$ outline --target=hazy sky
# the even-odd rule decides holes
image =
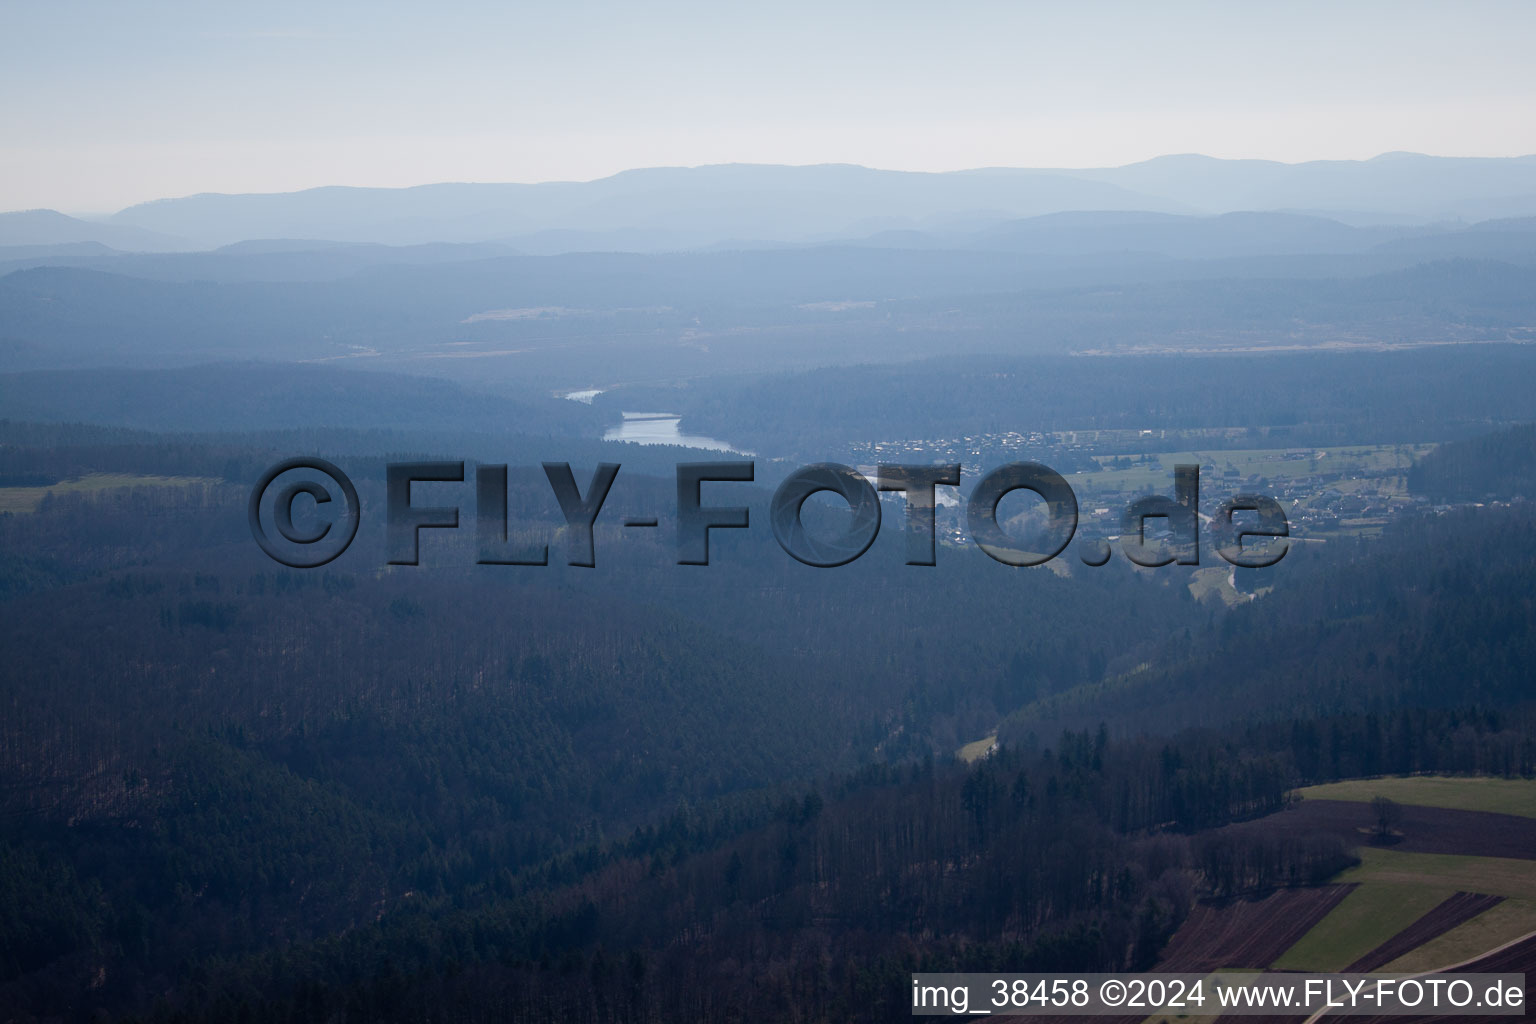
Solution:
[[[1277,159],[1364,158],[1395,149],[1447,155],[1516,155],[1536,152],[1536,2],[1387,3],[841,3],[582,3],[145,3],[0,0],[0,210],[46,206],[73,212],[106,211],[146,199],[204,191],[285,191],[324,184],[405,185],[436,181],[528,181],[597,177],[630,167],[728,162],[846,162],[916,171],[992,166],[1106,166],[1178,152]]]

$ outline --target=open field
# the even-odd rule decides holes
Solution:
[[[996,743],[997,738],[995,734],[966,744],[957,751],[957,756],[962,762],[971,763],[980,759],[988,754]]]
[[[1352,887],[1348,884],[1279,890],[1259,900],[1242,899],[1195,905],[1188,918],[1170,940],[1156,969],[1160,972],[1205,973],[1220,967],[1262,968],[1270,965],[1346,898]]]
[[[1387,963],[1380,969],[1393,972],[1416,972],[1461,962],[1485,950],[1496,948],[1506,942],[1536,930],[1536,900],[1508,899],[1477,916]]]
[[[1443,891],[1447,889],[1536,900],[1536,861],[1494,857],[1467,856],[1451,854],[1404,852],[1363,846],[1358,852],[1362,863],[1343,872],[1334,880],[1340,883],[1389,883],[1421,886]]]
[[[1366,883],[1358,886],[1310,930],[1273,962],[1274,968],[1304,971],[1338,971],[1377,948],[1424,916],[1453,894],[1451,890],[1409,883]]]
[[[1173,939],[1156,971],[1209,972],[1212,960],[1253,965],[1267,957],[1277,970],[1425,972],[1481,958],[1466,970],[1518,972],[1536,970],[1536,941],[1523,938],[1536,930],[1536,900],[1498,898],[1457,892],[1439,901],[1434,898],[1445,891],[1415,880],[1283,890],[1264,899],[1199,905]],[[1442,863],[1417,864],[1421,874],[1440,876],[1484,868],[1487,858],[1441,858]],[[1160,1014],[1146,1019],[1147,1024],[1204,1024],[1206,1017]],[[1352,962],[1343,960],[1346,950],[1364,945],[1383,933],[1389,938]],[[1406,865],[1387,859],[1392,871],[1402,871]],[[1305,936],[1286,950],[1285,944],[1303,931]],[[1386,960],[1404,948],[1412,952]],[[1496,870],[1488,877],[1503,879]]]
[[[1447,899],[1379,946],[1344,968],[1345,972],[1363,972],[1374,971],[1488,911],[1502,902],[1504,897],[1458,892]],[[1499,942],[1493,942],[1477,948],[1493,948]]]
[[[34,512],[47,494],[86,493],[125,488],[146,487],[169,487],[176,488],[212,484],[220,482],[211,478],[150,476],[126,474],[91,474],[74,480],[67,480],[48,486],[14,487],[0,487],[0,513],[28,514]]]
[[[1299,791],[1304,799],[1365,802],[1380,794],[1401,804],[1468,810],[1536,817],[1536,780],[1472,777],[1410,776],[1352,780],[1307,787]]]
[[[1210,566],[1196,569],[1192,572],[1189,588],[1191,594],[1198,602],[1214,594],[1228,607],[1246,603],[1252,599],[1249,595],[1237,591],[1230,583],[1230,566]]]
[[[1460,969],[1467,973],[1521,973],[1527,976],[1526,993],[1528,998],[1530,991],[1529,975],[1536,974],[1536,936],[1514,944],[1508,948],[1493,952]],[[1528,1013],[1505,1016],[1492,1015],[1424,1016],[1411,1019],[1426,1024],[1442,1021],[1460,1024],[1496,1024],[1528,1016]],[[1389,1024],[1405,1020],[1404,1016],[1348,1017],[1334,1015],[1325,1019],[1347,1021],[1351,1024]],[[1435,966],[1450,966],[1446,963]]]
[[[1536,784],[1503,780],[1423,777],[1349,782],[1303,790],[1305,798],[1287,810],[1225,829],[1282,836],[1334,834],[1355,848],[1362,863],[1335,876],[1331,889],[1341,894],[1321,908],[1277,892],[1266,901],[1198,907],[1168,945],[1161,970],[1208,970],[1218,967],[1271,967],[1275,969],[1319,971],[1427,970],[1466,960],[1536,929],[1536,817],[1464,808],[1470,806],[1523,809]],[[1385,782],[1387,795],[1405,804],[1390,846],[1375,845],[1369,803]],[[1243,913],[1276,900],[1268,921]],[[1269,943],[1269,960],[1254,959],[1253,946]],[[1462,805],[1433,806],[1411,800]]]

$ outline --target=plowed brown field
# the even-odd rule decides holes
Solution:
[[[1527,859],[1536,859],[1536,818],[1481,812],[1404,805],[1390,848],[1407,852],[1435,853]],[[1293,834],[1335,834],[1351,845],[1370,845],[1372,838],[1368,831],[1373,819],[1369,805],[1345,801],[1305,800],[1286,810],[1261,818],[1225,827],[1224,831]]]
[[[1206,972],[1222,967],[1245,968],[1266,968],[1335,907],[1353,887],[1349,884],[1278,890],[1261,899],[1199,903],[1166,946],[1162,960],[1155,969],[1160,972]]]

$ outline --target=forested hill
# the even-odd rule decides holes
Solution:
[[[684,578],[653,542],[630,540],[600,572],[519,579],[424,565],[418,572],[274,571],[243,537],[243,496],[212,487],[172,497],[162,491],[57,499],[44,514],[0,517],[7,552],[53,551],[4,568],[33,575],[25,596],[6,602],[5,837],[0,843],[0,1006],[220,1019],[403,1018],[433,1005],[488,1015],[516,990],[530,1013],[598,1020],[632,1019],[639,1003],[667,1019],[775,1018],[791,997],[820,1001],[824,1020],[905,990],[899,977],[919,965],[1002,964],[1081,969],[1146,963],[1197,892],[1313,880],[1341,865],[1339,843],[1296,839],[1229,850],[1180,836],[1276,807],[1295,783],[1379,771],[1460,770],[1531,773],[1532,563],[1516,556],[1533,523],[1525,507],[1422,519],[1378,542],[1285,561],[1274,593],[1224,616],[1155,573],[1018,571],[960,552],[932,573],[871,559],[828,573],[800,567],[757,533],[720,546],[720,565]],[[968,770],[943,755],[1034,697],[1003,729],[1004,751]],[[101,624],[91,645],[37,644],[63,621]],[[1193,721],[1229,728],[1169,737]],[[769,968],[735,972],[753,950]],[[901,637],[867,650],[848,638]]]
[[[1410,489],[1437,502],[1462,502],[1518,499],[1536,500],[1536,424],[1522,424],[1504,431],[1443,445],[1419,459],[1407,478]]]
[[[1195,899],[1319,882],[1351,862],[1338,835],[1287,830],[1208,831],[1214,826],[1282,809],[1295,783],[1332,777],[1307,771],[1321,750],[1376,750],[1379,770],[1536,770],[1536,721],[1524,714],[1404,713],[1274,723],[1224,737],[1195,733],[1149,741],[1112,741],[1104,731],[1062,734],[1048,749],[1002,749],[973,767],[927,761],[885,766],[702,808],[684,807],[663,820],[524,868],[439,851],[440,828],[422,810],[452,805],[458,787],[417,783],[398,793],[399,777],[329,779],[322,763],[286,766],[231,733],[189,739],[176,756],[177,789],[139,819],[88,828],[24,827],[0,843],[0,879],[6,887],[0,1003],[16,1014],[65,1007],[69,1019],[130,1013],[162,1021],[504,1019],[661,1020],[906,1020],[908,975],[915,970],[1120,970],[1150,966]],[[439,763],[463,740],[446,738],[420,753]]]
[[[1536,700],[1530,666],[1536,663],[1536,564],[1529,554],[1536,508],[1528,503],[1504,509],[1468,509],[1406,521],[1379,541],[1330,540],[1310,562],[1311,574],[1300,586],[1283,587],[1242,607],[1205,632],[1175,637],[1158,656],[1135,670],[1043,699],[1012,714],[1000,735],[1014,741],[1103,721],[1122,731],[1166,730],[1197,723],[1219,728],[1244,719],[1317,717],[1342,713],[1385,714],[1404,706],[1431,708],[1515,708]],[[1373,774],[1376,770],[1356,759],[1333,766],[1341,773]],[[1276,581],[1294,567],[1284,561],[1266,572]]]

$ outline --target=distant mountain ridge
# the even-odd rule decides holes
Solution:
[[[95,243],[120,250],[143,251],[170,251],[190,247],[186,241],[133,225],[81,220],[46,208],[0,213],[0,248],[32,248]]]
[[[109,222],[156,230],[217,245],[271,234],[400,245],[436,241],[507,241],[554,232],[585,236],[594,248],[624,248],[642,251],[695,248],[732,238],[791,242],[822,241],[856,236],[891,226],[921,226],[966,217],[999,219],[1075,209],[1149,210],[1191,213],[1183,205],[1128,191],[1116,185],[1034,170],[940,174],[874,170],[855,166],[718,165],[693,168],[643,168],[588,182],[553,182],[534,184],[434,184],[401,189],[328,187],[292,193],[229,196],[212,194],[154,201],[119,212]]]
[[[1292,275],[1304,260],[1304,274],[1383,272],[1428,260],[1473,259],[1536,266],[1536,217],[1502,219],[1471,224],[1359,225],[1300,213],[1258,212],[1198,216],[1137,211],[1073,211],[945,229],[886,230],[830,243],[729,240],[671,253],[641,253],[656,258],[736,252],[863,250],[948,251],[961,261],[1006,254],[1041,261],[1056,261],[1051,279],[1058,283],[1069,268],[1094,265],[1113,278],[1155,267],[1161,276],[1188,277],[1207,273]],[[635,238],[606,237],[573,232],[551,232],[507,242],[443,242],[403,245],[311,239],[275,238],[243,241],[204,252],[128,252],[93,242],[0,246],[0,277],[22,270],[49,267],[77,268],[151,280],[225,282],[338,281],[385,267],[422,267],[535,257],[636,254]],[[1270,260],[1266,270],[1251,260]]]
[[[406,188],[324,187],[289,193],[232,195],[206,194],[144,202],[99,221],[80,221],[47,210],[0,215],[0,247],[94,241],[124,250],[210,249],[246,240],[280,237],[394,245],[440,242],[505,243],[530,252],[595,250],[674,251],[741,242],[801,244],[863,238],[885,232],[951,233],[1056,213],[1102,211],[1208,215],[1242,212],[1302,212],[1362,227],[1536,216],[1536,157],[1450,158],[1394,153],[1363,161],[1318,161],[1296,164],[1178,154],[1111,169],[992,168],[936,173],[879,170],[852,165],[795,166],[736,164],[630,170],[594,181],[527,184],[440,183]]]
[[[1410,153],[1387,153],[1365,161],[1315,161],[1293,164],[1256,160],[1223,160],[1194,154],[1166,156],[1119,168],[1068,172],[1089,180],[1112,181],[1122,187],[1167,197],[1213,213],[1242,211],[1283,210],[1339,215],[1347,212],[1415,215],[1425,220],[1484,220],[1536,214],[1536,155],[1504,158],[1449,158]]]

